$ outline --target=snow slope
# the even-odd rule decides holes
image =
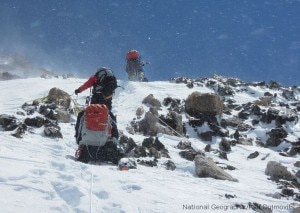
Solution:
[[[179,150],[174,147],[182,140],[182,138],[160,134],[159,139],[169,150],[171,158],[177,166],[176,170],[170,171],[160,166],[152,168],[139,165],[137,170],[119,171],[112,165],[97,166],[76,162],[71,159],[77,147],[74,138],[74,117],[71,123],[60,124],[63,139],[51,139],[43,136],[42,128],[33,128],[32,133],[26,132],[22,139],[11,136],[11,132],[0,131],[0,200],[1,212],[7,213],[24,212],[98,212],[229,212],[255,212],[247,206],[248,202],[256,202],[273,208],[273,212],[289,212],[293,201],[286,199],[275,199],[265,195],[271,193],[280,192],[275,183],[268,180],[264,172],[268,161],[273,160],[280,162],[291,170],[295,169],[292,164],[298,159],[284,157],[269,149],[253,146],[234,145],[229,162],[221,159],[216,160],[221,163],[228,163],[238,169],[228,172],[240,182],[221,181],[210,178],[199,178],[195,176],[194,163],[185,160],[178,155]],[[139,143],[143,142],[144,136],[138,135],[130,135],[125,129],[135,116],[136,108],[142,105],[142,101],[147,95],[152,94],[161,101],[168,96],[181,99],[185,99],[192,91],[211,92],[211,89],[204,87],[196,87],[190,90],[183,84],[177,84],[166,82],[151,82],[147,83],[127,82],[120,81],[119,83],[123,88],[119,88],[115,95],[113,103],[113,110],[117,117],[119,130]],[[12,114],[20,118],[16,113],[24,103],[46,96],[52,87],[59,87],[70,94],[83,83],[86,79],[65,79],[55,78],[49,79],[32,78],[1,82],[0,87],[0,114]],[[262,161],[261,157],[251,160],[247,160],[247,156],[256,150],[263,156],[270,153],[268,160]],[[206,144],[192,135],[189,140],[196,147],[203,150]],[[86,91],[77,96],[71,96],[83,105],[86,96],[90,93]],[[240,93],[239,102],[246,102],[254,98]],[[244,204],[246,209],[235,209],[234,204]],[[299,124],[295,129],[295,136],[300,137]],[[225,194],[236,195],[231,199],[226,198]],[[214,157],[213,152],[206,155]],[[168,160],[163,158],[160,163]]]

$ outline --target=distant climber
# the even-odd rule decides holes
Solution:
[[[148,80],[145,76],[143,67],[145,64],[149,64],[149,62],[146,62],[142,61],[139,52],[136,50],[131,50],[127,52],[126,57],[126,71],[128,75],[128,80],[133,81],[149,82],[148,81]]]

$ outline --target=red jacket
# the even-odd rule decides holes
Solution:
[[[80,92],[81,92],[89,88],[95,84],[97,83],[97,77],[94,75],[90,77],[83,85],[78,88]]]

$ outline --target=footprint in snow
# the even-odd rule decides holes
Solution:
[[[71,185],[65,184],[58,182],[52,182],[52,185],[57,194],[69,205],[72,206],[78,206],[80,203],[80,198],[85,195],[76,187]]]
[[[108,192],[104,191],[100,191],[98,192],[94,192],[95,195],[100,199],[108,199],[109,197],[109,196]]]
[[[133,192],[134,191],[140,190],[143,188],[141,186],[133,184],[131,184],[127,185],[121,186],[123,187],[121,188],[129,193]]]
[[[65,164],[61,163],[58,163],[54,161],[52,161],[51,164],[51,166],[61,171],[63,171],[65,168],[66,167]]]

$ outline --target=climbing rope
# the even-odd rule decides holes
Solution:
[[[158,120],[161,122],[174,132],[179,136],[185,139],[189,139],[187,137],[183,135],[178,132],[165,122],[161,119],[158,117]]]
[[[93,172],[93,166],[91,163],[91,180],[90,195],[90,213],[92,213],[92,208],[93,210],[92,205],[92,199],[93,185],[93,175],[94,177]]]

